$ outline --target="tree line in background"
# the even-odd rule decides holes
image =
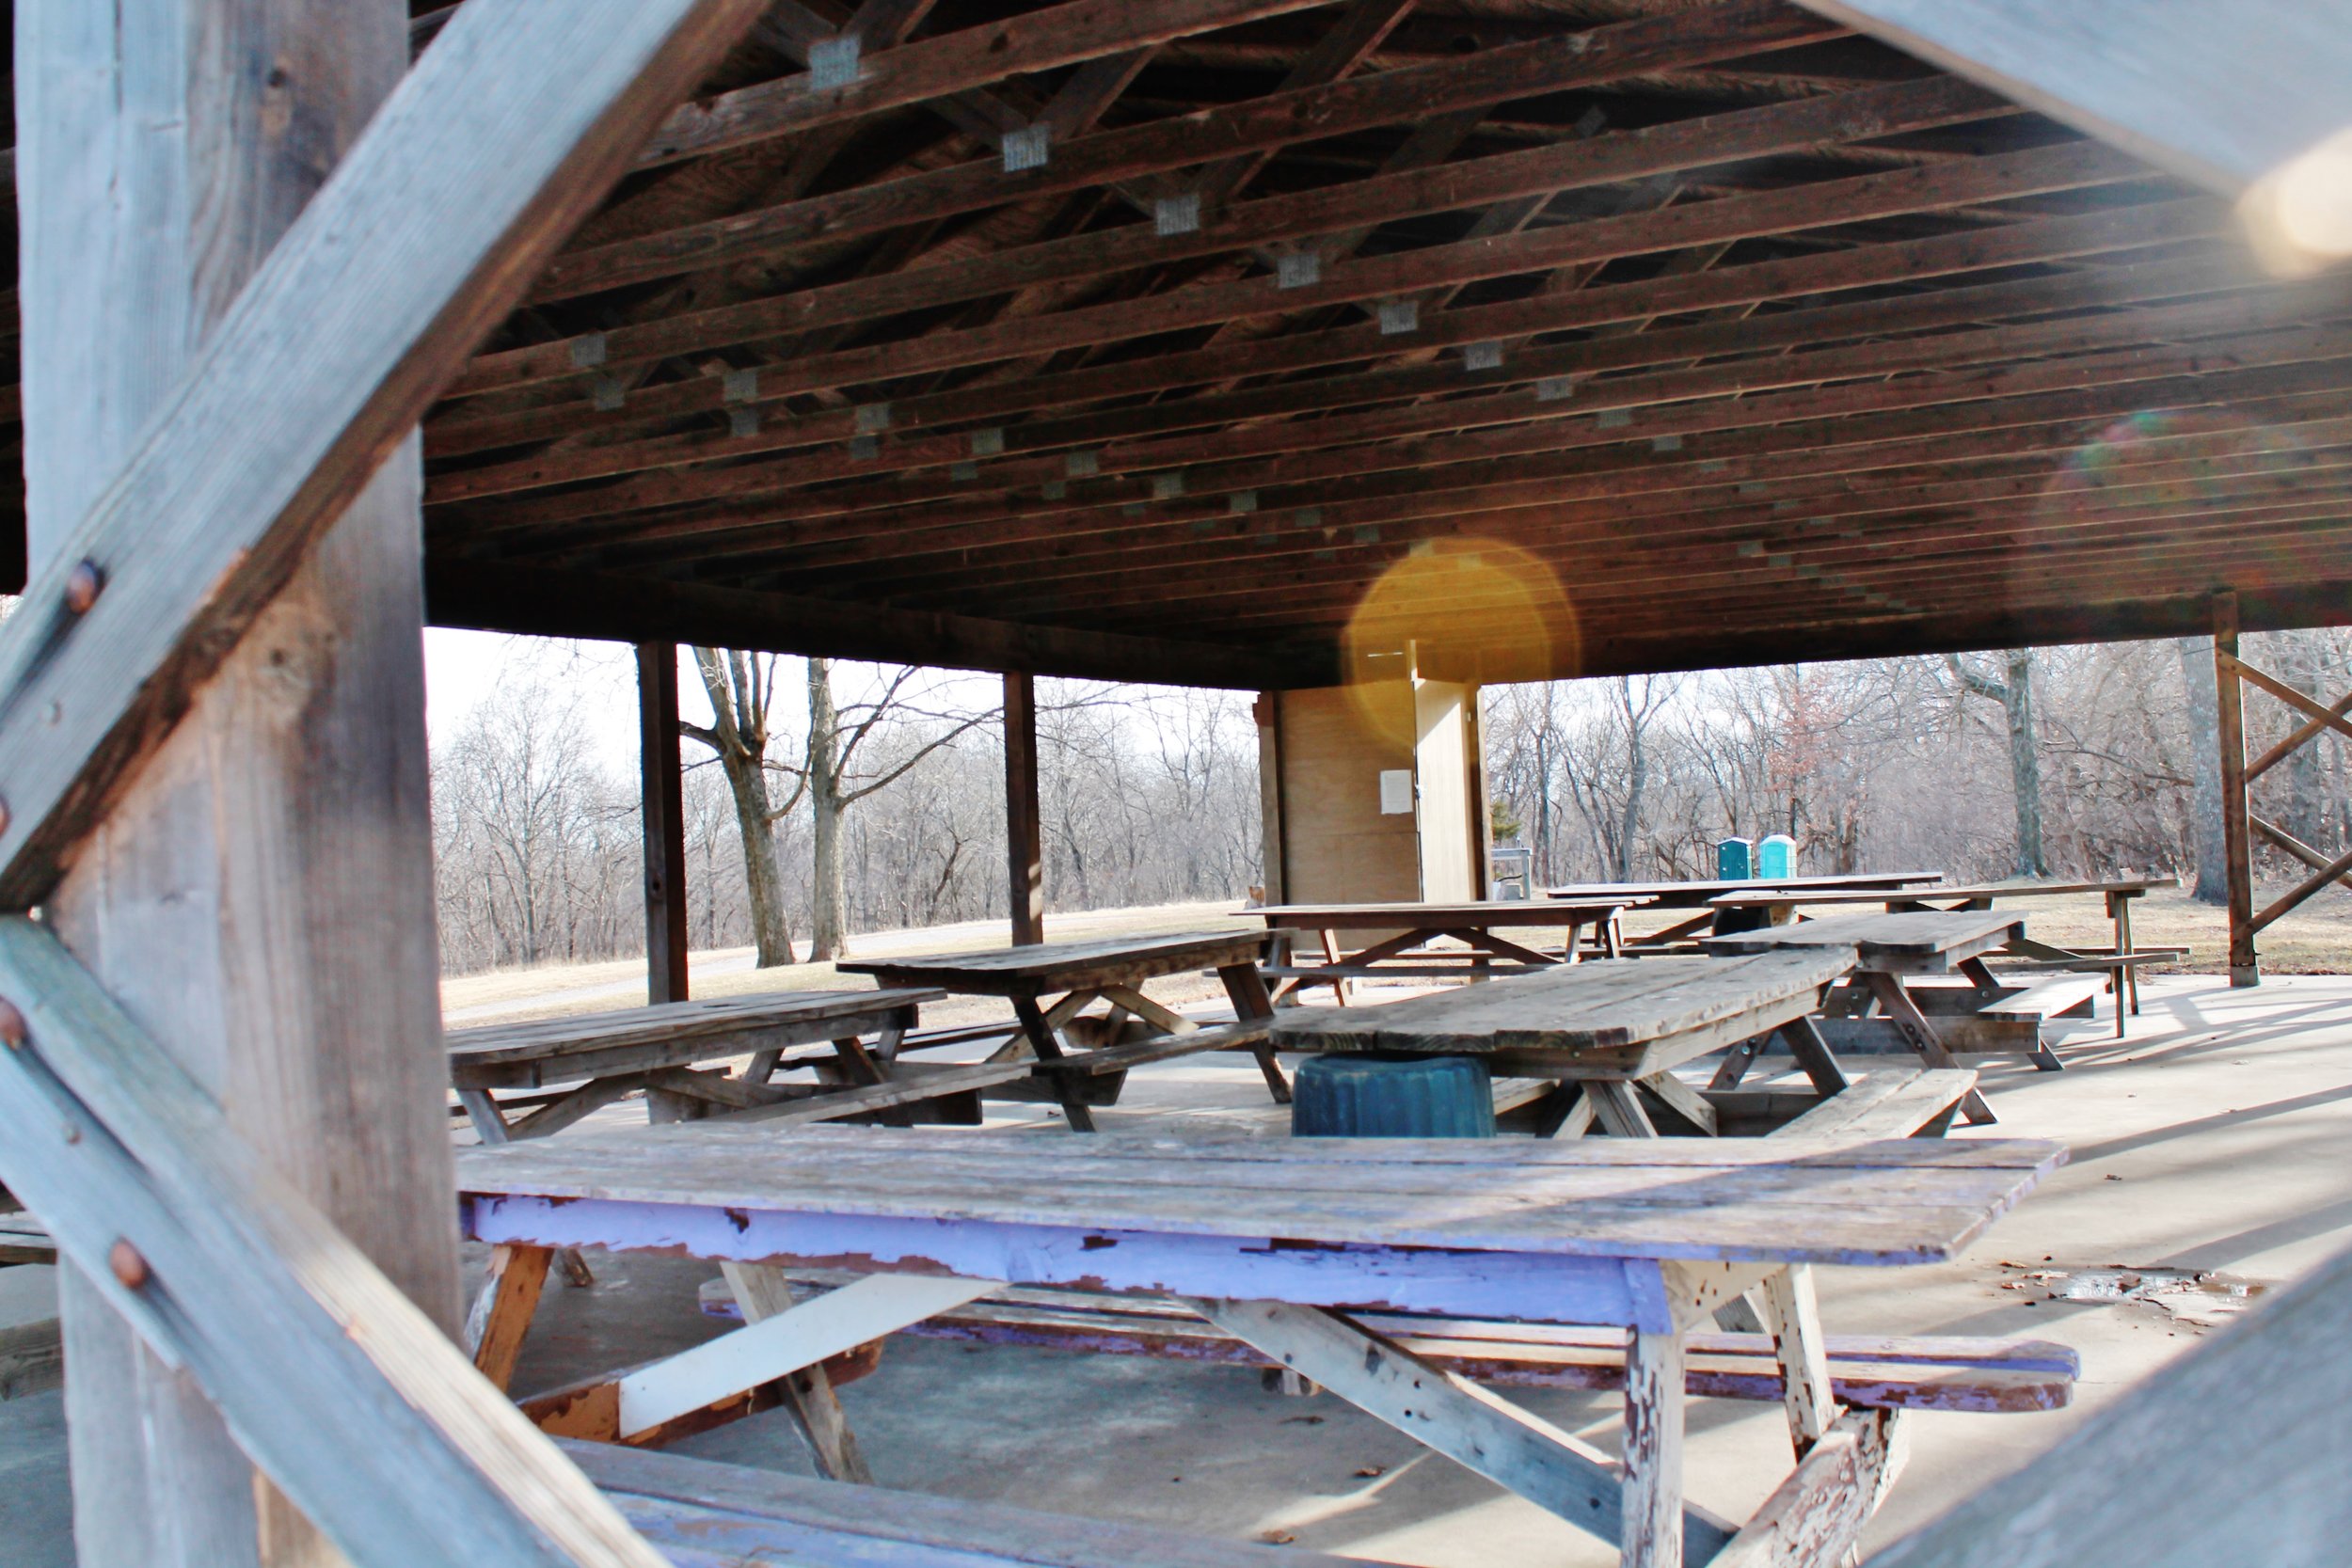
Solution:
[[[995,679],[697,649],[691,655],[709,716],[682,723],[690,942],[695,949],[750,946],[762,965],[843,955],[854,931],[1007,917],[1003,736]],[[642,849],[637,774],[593,755],[575,679],[557,660],[519,664],[434,755],[435,819],[444,969],[454,974],[507,965],[615,958],[643,952]],[[1255,727],[1244,694],[1039,681],[1038,744],[1047,884],[1057,909],[1088,908],[1228,897],[1257,879],[1260,853]]]
[[[2082,878],[2137,872],[2178,875],[2208,902],[2224,897],[2213,644],[2203,638],[1620,678],[1491,689],[1481,716],[1497,834],[1528,844],[1539,882],[1710,877],[1719,839],[1788,833],[1806,873],[1931,868],[1971,880],[2016,876]],[[2257,781],[2253,809],[2333,857],[2352,835],[2352,753],[2331,735]],[[2245,657],[2323,699],[2352,687],[2352,633],[2318,629],[2247,637]],[[2266,697],[2247,703],[2248,753],[2260,754],[2299,721]],[[2281,859],[2261,872],[2300,877],[2302,868]]]
[[[1530,845],[1539,882],[1710,876],[1718,839],[1785,832],[1797,841],[1802,871],[1936,868],[1959,878],[2169,872],[2220,898],[2219,791],[2211,642],[2201,639],[1501,687],[1483,694],[1482,722],[1496,836]],[[854,931],[1005,917],[1004,758],[993,679],[694,650],[710,718],[683,725],[691,942],[697,948],[753,946],[763,964],[840,954]],[[444,962],[450,972],[642,952],[642,853],[635,772],[597,759],[584,737],[576,682],[546,664],[522,667],[436,752],[435,813]],[[1040,681],[1038,734],[1048,907],[1068,910],[1234,897],[1263,880],[1255,728],[1245,694]],[[2254,809],[2331,857],[2352,839],[2352,754],[2331,736],[2260,781]],[[2352,633],[2317,630],[2248,637],[2248,657],[2323,697],[2352,688]],[[2292,727],[2277,704],[2248,703],[2249,753],[2259,753]]]

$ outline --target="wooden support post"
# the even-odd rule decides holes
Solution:
[[[460,1326],[453,1182],[444,1105],[423,728],[419,456],[404,444],[300,567],[84,847],[46,909],[54,930],[222,1106],[238,1134],[327,1215],[448,1333]],[[36,574],[51,562],[269,249],[408,67],[405,6],[389,1],[144,0],[131,8],[30,0],[16,10],[22,203],[29,538]],[[70,1270],[63,1296],[76,1546],[82,1562],[215,1568],[334,1560],[308,1522],[255,1473],[191,1379],[156,1360],[87,1279]]]
[[[1004,677],[1004,714],[1009,889],[1012,942],[1016,946],[1043,942],[1042,850],[1037,751],[1034,676],[1026,672],[1007,672]]]
[[[642,784],[648,990],[649,1005],[681,1002],[689,998],[689,934],[675,643],[657,641],[636,644],[640,705]]]
[[[2251,854],[2243,718],[2243,689],[2238,672],[2239,621],[2236,594],[2226,593],[2215,595],[2213,609],[2219,747],[2229,923],[2228,965],[2233,987],[2257,987],[2261,979],[2254,943]]]

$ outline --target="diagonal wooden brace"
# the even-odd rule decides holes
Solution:
[[[616,1511],[371,1261],[237,1138],[203,1089],[126,1016],[45,929],[22,917],[0,918],[0,992],[27,1017],[26,1042],[0,1053],[0,1178],[43,1219],[64,1254],[164,1362],[186,1370],[219,1408],[241,1447],[358,1568],[487,1560],[545,1567],[660,1568],[664,1560],[630,1530]]]
[[[619,1433],[625,1439],[727,1397],[778,1378],[1005,1287],[1004,1281],[913,1275],[873,1275],[654,1364],[634,1370],[618,1380]]]
[[[1267,1302],[1194,1299],[1185,1304],[1228,1332],[1367,1413],[1604,1540],[1617,1542],[1623,1528],[1623,1485],[1616,1467],[1603,1452],[1465,1379],[1427,1364],[1397,1343],[1332,1311]],[[1681,1521],[1692,1561],[1702,1561],[1733,1534],[1733,1526],[1698,1507],[1685,1506]]]
[[[0,909],[35,905],[128,777],[185,713],[193,693],[284,584],[311,544],[351,503],[487,331],[508,312],[543,260],[625,169],[652,131],[761,9],[760,0],[475,0],[439,36],[243,290],[195,367],[0,632]],[[103,591],[78,615],[69,602],[69,579],[94,573]]]

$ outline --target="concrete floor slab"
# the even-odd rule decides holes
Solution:
[[[1823,1271],[1823,1314],[1832,1331],[2038,1335],[2079,1349],[2085,1378],[2072,1410],[2026,1416],[1924,1415],[1914,1423],[1914,1457],[1870,1534],[1882,1542],[2039,1454],[2076,1421],[2231,1318],[2154,1304],[2069,1302],[2058,1275],[2108,1265],[2218,1271],[2265,1286],[2296,1277],[2352,1239],[2352,977],[2286,976],[2241,992],[2210,976],[2150,981],[2144,1015],[2119,1042],[2106,1018],[2074,1026],[2060,1046],[2062,1074],[2001,1064],[1984,1076],[2001,1125],[1954,1136],[2033,1136],[2069,1143],[2074,1159],[1956,1262],[1916,1269]],[[1264,1390],[1252,1370],[898,1338],[878,1371],[843,1396],[883,1485],[1191,1529],[1236,1540],[1272,1540],[1439,1568],[1574,1568],[1614,1561],[1614,1552],[1324,1395],[1298,1400]],[[723,1329],[697,1313],[695,1291],[715,1270],[688,1260],[591,1255],[600,1280],[592,1290],[551,1290],[524,1353],[516,1386],[527,1392],[670,1352]],[[33,1568],[66,1565],[63,1426],[55,1394],[0,1403],[0,1560]],[[1740,1517],[1758,1504],[1790,1462],[1778,1408],[1704,1401],[1692,1408],[1691,1494],[1716,1511]],[[1179,1108],[1226,1107],[1245,1115],[1266,1101],[1247,1057],[1173,1062],[1137,1074],[1106,1128]],[[805,1474],[810,1464],[787,1418],[773,1413],[685,1441],[679,1450]],[[1515,1393],[1549,1419],[1613,1449],[1618,1412],[1612,1395]],[[1020,1108],[1038,1134],[1058,1136],[1047,1110]]]

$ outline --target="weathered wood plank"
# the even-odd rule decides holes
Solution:
[[[13,1130],[0,1148],[0,1175],[48,1221],[65,1255],[167,1365],[185,1369],[217,1404],[238,1441],[312,1523],[357,1565],[468,1560],[490,1550],[516,1563],[660,1566],[660,1560],[416,1307],[230,1132],[205,1091],[146,1037],[40,927],[13,916],[0,921],[0,987],[29,1019],[28,1044],[0,1053],[0,1115]],[[355,1488],[349,1478],[364,1472],[377,1483]]]
[[[1866,1141],[1894,1137],[1909,1137],[1952,1109],[1974,1087],[1978,1074],[1969,1069],[1877,1069],[1863,1076],[1776,1131],[1772,1137]]]
[[[1849,1560],[1860,1533],[1902,1466],[1905,1433],[1899,1411],[1855,1411],[1841,1417],[1732,1541],[1710,1561],[1720,1568],[1809,1568]]]
[[[2016,916],[1985,911],[1843,915],[1702,938],[1700,944],[1712,953],[1729,956],[1826,947],[1843,947],[1857,953],[1860,968],[1882,973],[1915,972],[1945,973],[1956,968],[1963,959],[2002,945],[2023,933],[2024,923]]]
[[[1851,967],[1851,950],[1831,946],[1726,960],[1672,958],[1597,960],[1502,979],[1470,990],[1424,995],[1377,1006],[1289,1011],[1274,1023],[1276,1042],[1287,1050],[1410,1050],[1465,1053],[1619,1050],[1715,1025],[1732,1025],[1788,1001],[1815,993]],[[1756,1022],[1754,1034],[1781,1021]]]
[[[2053,1342],[1944,1337],[1893,1337],[1825,1336],[1833,1396],[1842,1403],[1873,1407],[1962,1410],[1982,1413],[2055,1409],[2069,1403],[2079,1367],[2075,1352]],[[914,1337],[1025,1345],[1090,1354],[1135,1354],[1264,1368],[1279,1363],[1168,1302],[1014,1287],[901,1330]],[[1491,1386],[1618,1391],[1624,1386],[1624,1331],[1522,1323],[1480,1323],[1373,1313],[1355,1319],[1448,1371]],[[1692,1396],[1776,1402],[1784,1398],[1784,1379],[1769,1335],[1705,1331],[1687,1334],[1686,1391]],[[729,1318],[739,1311],[712,1284],[704,1290],[705,1313]],[[851,1277],[826,1271],[794,1269],[789,1277],[833,1287]]]
[[[2058,1568],[2092,1557],[2184,1568],[2209,1562],[2322,1562],[2352,1533],[2352,1499],[2330,1458],[2352,1449],[2352,1394],[2342,1347],[2352,1327],[2352,1251],[2342,1252],[2244,1320],[2139,1383],[2030,1463],[1965,1498],[1939,1519],[1870,1557],[1871,1568]],[[2260,1411],[2227,1453],[2217,1453],[2209,1418],[2217,1408]]]
[[[2083,0],[2056,10],[2023,0],[1800,0],[1808,8],[1845,22],[2206,186],[2233,196],[2340,130],[2352,116],[2343,85],[2352,74],[2352,55],[2336,17],[2282,0],[2249,0],[2217,34],[2209,9],[2190,0]]]
[[[1190,1140],[1141,1133],[1097,1140],[978,1140],[936,1132],[803,1129],[781,1138],[762,1129],[701,1123],[459,1151],[461,1180],[481,1240],[540,1240],[577,1222],[594,1244],[638,1245],[671,1224],[701,1231],[705,1216],[738,1211],[758,1235],[848,1235],[869,1226],[875,1244],[897,1225],[931,1228],[945,1245],[956,1227],[1045,1227],[1103,1268],[1121,1260],[1136,1236],[1158,1231],[1245,1241],[1277,1235],[1338,1243],[1596,1256],[1862,1261],[1947,1256],[2014,1201],[2062,1152],[2044,1144],[1900,1140],[1853,1148],[1782,1147],[1770,1140],[1704,1140],[1720,1161],[1702,1161],[1671,1141],[1645,1141],[1629,1157],[1596,1144],[1513,1143],[1504,1158],[1461,1158],[1435,1146],[1467,1140]],[[759,1259],[759,1239],[741,1234],[710,1256]],[[1131,1236],[1120,1248],[1076,1247],[1089,1228]],[[607,1224],[645,1227],[632,1243],[591,1228]],[[948,1267],[951,1272],[1003,1278],[1002,1267]]]
[[[100,819],[126,776],[185,712],[193,692],[290,578],[310,545],[365,487],[469,348],[508,309],[533,268],[622,170],[633,148],[757,11],[755,0],[667,0],[660,5],[612,3],[610,19],[593,19],[569,0],[511,0],[465,14],[440,35],[237,296],[190,372],[123,467],[28,585],[26,608],[0,635],[0,795],[10,814],[0,832],[0,903],[24,908],[51,888],[72,846]],[[94,562],[104,590],[82,615],[68,609],[67,579],[83,562]]]

